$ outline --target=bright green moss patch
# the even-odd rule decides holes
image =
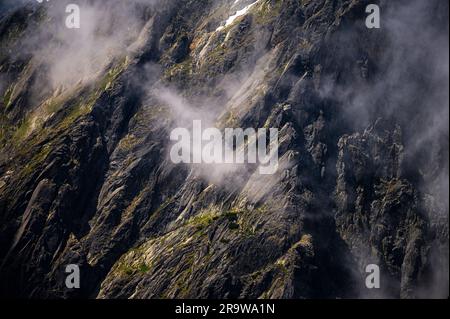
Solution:
[[[144,274],[150,272],[152,268],[152,264],[149,264],[143,261],[142,260],[142,253],[141,248],[137,248],[130,250],[130,252],[121,257],[114,271],[116,274],[124,276],[131,276],[135,274]],[[130,254],[135,254],[130,259],[126,257]]]
[[[199,230],[204,229],[215,221],[219,219],[220,216],[214,213],[210,213],[208,214],[204,214],[191,218],[188,222],[189,225],[193,225],[194,226]]]
[[[57,127],[61,130],[65,130],[66,129],[79,118],[85,115],[89,114],[92,109],[92,105],[87,105],[82,103],[78,103],[78,104],[71,108],[70,112],[67,115],[59,124]]]
[[[138,267],[139,272],[144,273],[146,273],[150,271],[151,269],[151,267],[144,263],[142,263],[139,267],[139,269]]]

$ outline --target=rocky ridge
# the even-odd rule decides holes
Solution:
[[[90,82],[52,89],[36,90],[36,83],[43,83],[49,66],[33,54],[12,54],[24,50],[23,40],[29,29],[47,22],[44,8],[30,5],[14,10],[0,21],[0,95],[0,230],[0,295],[39,298],[254,298],[446,297],[448,293],[448,213],[448,204],[437,191],[443,171],[448,176],[448,128],[425,147],[413,152],[412,140],[427,133],[422,108],[432,85],[426,76],[420,77],[408,64],[408,80],[418,85],[416,104],[392,110],[396,94],[379,95],[363,116],[356,112],[349,116],[350,97],[374,87],[388,72],[389,48],[393,40],[382,30],[368,30],[364,25],[366,0],[258,0],[247,12],[225,27],[224,23],[231,14],[256,1],[176,0],[142,5],[138,19],[139,32],[124,52],[112,58],[107,67]],[[275,127],[280,129],[280,168],[274,176],[260,176],[254,166],[230,175],[217,168],[174,165],[168,158],[169,133],[181,116],[196,117],[196,110],[206,111],[218,127]],[[448,2],[431,0],[427,7],[437,30],[448,20]],[[82,289],[69,291],[64,285],[66,264],[79,264],[82,271]],[[365,265],[380,264],[383,281],[382,290],[365,289]],[[186,101],[190,111],[180,111],[177,101]]]

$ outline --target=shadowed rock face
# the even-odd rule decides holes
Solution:
[[[1,296],[43,298],[387,298],[448,297],[448,41],[448,1],[382,1],[382,29],[367,29],[364,24],[366,0],[260,0],[231,24],[219,29],[232,14],[255,1],[214,0],[179,0],[175,1],[138,1],[122,7],[111,5],[93,17],[112,24],[99,32],[95,28],[76,49],[57,39],[52,6],[27,5],[0,15],[0,292]],[[198,118],[221,127],[279,127],[279,169],[275,175],[261,175],[254,165],[230,172],[216,166],[175,165],[169,159],[171,129]],[[365,288],[365,267],[371,263],[381,266],[381,289],[370,290]],[[70,290],[65,287],[65,268],[69,263],[81,266],[81,289]],[[74,65],[61,64],[69,53],[80,67],[89,65],[82,79]],[[114,48],[104,53],[102,47],[113,44]],[[130,29],[119,33],[126,22]]]

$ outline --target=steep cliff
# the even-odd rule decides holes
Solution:
[[[43,298],[253,298],[448,297],[448,1],[381,1],[381,29],[367,29],[365,9],[370,0],[229,0],[125,1],[86,2],[81,30],[67,30],[59,23],[64,12],[58,4],[25,5],[2,12],[0,31],[0,296]],[[260,175],[254,164],[230,171],[218,165],[176,165],[169,160],[170,130],[198,118],[219,127],[279,128],[279,169],[275,175]],[[81,289],[66,289],[64,266],[75,263],[81,267]],[[370,290],[365,287],[366,265],[379,264],[382,274],[381,289]]]

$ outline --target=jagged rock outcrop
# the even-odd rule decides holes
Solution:
[[[388,127],[383,127],[382,121],[377,121],[375,125],[361,134],[357,134],[342,137],[339,143],[338,176],[336,195],[338,210],[336,217],[336,223],[338,230],[342,237],[349,245],[355,256],[359,256],[361,270],[365,267],[370,259],[375,264],[383,266],[391,277],[384,279],[395,293],[405,297],[412,296],[416,282],[423,274],[428,253],[427,236],[428,227],[425,210],[417,192],[408,180],[404,179],[401,171],[403,152],[401,137],[401,130],[398,126],[390,131]]]
[[[364,28],[365,6],[370,2],[361,0],[308,0],[210,1],[180,0],[141,4],[126,40],[126,49],[107,59],[107,66],[89,79],[53,88],[36,86],[49,76],[53,62],[37,58],[26,46],[29,29],[46,23],[45,7],[29,6],[12,11],[0,21],[0,95],[0,254],[0,295],[41,298],[259,298],[447,297],[448,285],[448,206],[441,200],[442,176],[448,175],[448,126],[433,132],[417,118],[427,96],[437,102],[431,76],[419,76],[412,59],[404,58],[409,74],[392,69],[395,34]],[[175,165],[168,158],[170,129],[199,116],[221,127],[279,127],[279,169],[275,175],[260,175],[255,165],[233,172],[214,166]],[[365,266],[374,263],[382,268],[382,290],[370,290],[365,287]],[[81,289],[70,290],[65,287],[65,265],[78,264],[82,272]],[[424,15],[440,12],[441,18],[434,18],[431,27],[438,29],[449,19],[442,11],[443,1],[429,1]],[[253,3],[247,13],[224,25],[230,15]],[[432,133],[434,143],[419,146],[414,141]],[[406,109],[399,97],[406,95],[418,104]],[[383,76],[389,77],[389,91],[380,93]],[[397,72],[407,88],[392,87]]]

